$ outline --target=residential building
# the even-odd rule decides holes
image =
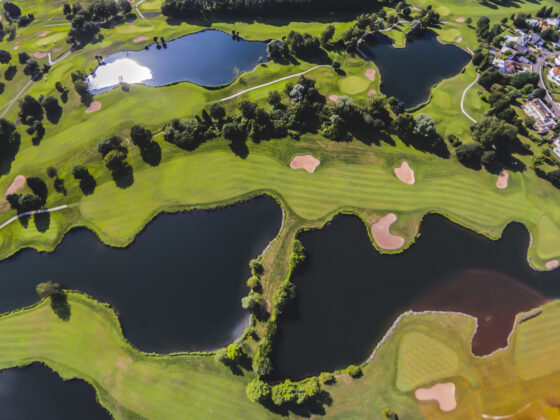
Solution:
[[[559,66],[560,66],[560,56],[556,56],[555,60],[554,61],[555,64]]]
[[[537,98],[532,100],[525,103],[522,107],[525,113],[530,116],[535,120],[534,128],[540,133],[545,133],[557,125],[556,119],[553,113],[547,105],[541,99]]]
[[[544,45],[544,41],[540,38],[540,36],[535,33],[531,33],[529,37],[529,43],[535,46],[535,47],[540,48]]]
[[[549,80],[559,85],[560,85],[560,67],[556,67],[556,66],[552,68],[551,68],[549,72],[548,71],[548,76],[547,76]]]

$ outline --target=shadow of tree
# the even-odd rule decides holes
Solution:
[[[88,174],[89,175],[81,179],[79,185],[84,195],[90,195],[94,193],[96,186],[96,181],[92,175]]]
[[[36,214],[32,217],[34,217],[34,222],[36,227],[39,232],[44,233],[49,230],[51,218],[50,213],[46,212],[48,213],[42,213]]]
[[[0,175],[5,175],[10,172],[12,163],[19,149],[21,142],[21,138],[18,132],[13,141],[7,145],[1,156],[0,161]]]
[[[129,164],[125,164],[123,167],[116,171],[112,172],[112,175],[116,185],[120,188],[124,189],[130,187],[134,182],[133,169]]]
[[[140,149],[141,156],[144,162],[152,166],[157,166],[161,163],[162,153],[160,145],[156,141],[151,141],[144,147]]]

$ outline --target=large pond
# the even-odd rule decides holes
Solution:
[[[185,81],[199,85],[213,87],[228,84],[234,81],[240,73],[253,70],[261,60],[267,61],[267,42],[233,39],[230,34],[214,30],[207,30],[201,32],[190,34],[166,43],[164,48],[157,49],[155,44],[150,45],[148,49],[118,52],[103,59],[104,64],[98,66],[92,74],[87,76],[86,80],[91,94],[98,94],[114,88],[122,83],[133,84],[139,83],[149,86],[162,86]]]
[[[120,318],[126,337],[141,350],[165,353],[176,351],[214,349],[228,343],[241,334],[249,316],[241,306],[241,298],[247,294],[246,280],[250,276],[249,261],[257,256],[276,235],[281,225],[282,210],[272,198],[260,197],[234,206],[212,211],[160,215],[150,224],[131,246],[121,249],[104,246],[91,231],[83,229],[70,232],[53,254],[38,253],[32,250],[26,250],[0,264],[0,277],[4,293],[0,294],[0,313],[32,304],[38,300],[35,290],[37,283],[49,280],[60,283],[67,288],[83,291],[100,300],[112,304]]]
[[[22,368],[4,370],[0,372],[0,417],[4,420],[28,420],[32,419],[55,420],[96,420],[111,419],[112,417],[96,400],[95,390],[86,382],[78,380],[65,381],[47,367],[39,364],[35,364]]]
[[[505,231],[501,240],[493,241],[450,222],[439,215],[426,216],[422,226],[422,234],[415,244],[401,255],[382,255],[373,248],[363,222],[355,216],[339,216],[324,229],[300,233],[300,238],[306,249],[307,259],[295,272],[292,280],[297,286],[297,299],[279,319],[279,334],[273,360],[277,377],[299,378],[324,371],[329,371],[364,362],[400,313],[409,310],[438,310],[464,312],[477,317],[480,324],[472,342],[473,352],[479,355],[486,354],[506,345],[516,314],[540,306],[545,300],[560,297],[560,272],[535,272],[527,264],[528,231],[520,224],[511,224]]]
[[[470,60],[470,55],[455,45],[449,44],[441,44],[433,33],[427,32],[420,38],[408,42],[404,48],[394,48],[392,39],[382,34],[371,35],[360,47],[361,52],[375,63],[379,69],[381,78],[381,91],[389,97],[393,96],[403,102],[407,109],[423,103],[429,99],[431,87],[443,79],[451,77],[459,73]]]

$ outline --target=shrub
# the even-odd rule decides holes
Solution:
[[[362,371],[361,367],[353,365],[349,365],[344,371],[353,378],[358,378],[362,376]]]
[[[272,298],[272,303],[276,312],[276,313],[280,314],[289,302],[290,302],[295,298],[296,294],[296,289],[294,284],[289,281],[285,281],[284,283],[280,285],[275,293]]]
[[[296,239],[294,242],[292,253],[290,257],[290,265],[292,269],[305,260],[305,249],[303,245],[300,241]]]
[[[335,382],[335,378],[333,374],[329,372],[322,372],[319,376],[319,381],[323,384],[331,384]]]
[[[461,145],[462,143],[458,137],[455,135],[451,134],[448,136],[448,140],[452,146],[457,147]]]
[[[247,281],[247,285],[249,288],[254,290],[259,288],[261,284],[259,278],[255,276],[251,276]]]

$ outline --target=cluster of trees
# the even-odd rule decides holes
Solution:
[[[19,52],[18,57],[19,63],[24,66],[24,74],[33,77],[37,77],[41,75],[41,73],[45,73],[49,71],[49,66],[45,64],[41,70],[41,68],[36,60],[31,58],[26,52]]]
[[[152,140],[153,135],[151,131],[148,129],[139,125],[134,125],[131,129],[131,137],[132,143],[139,147],[142,158],[145,162],[153,166],[157,166],[161,160],[161,149],[158,143]]]
[[[246,356],[242,348],[239,344],[234,343],[225,348],[221,348],[216,352],[215,357],[217,361],[226,365],[233,366],[238,365],[243,362]]]
[[[271,386],[265,382],[258,379],[251,381],[246,388],[246,393],[249,399],[254,402],[265,405],[271,402],[277,406],[301,406],[318,397],[321,393],[321,388],[317,378],[311,378],[298,382],[293,382],[288,379],[281,383]]]
[[[94,191],[96,186],[96,182],[93,176],[89,172],[86,166],[81,165],[77,165],[73,167],[72,174],[75,179],[79,181],[79,186],[82,191],[86,195],[91,195]]]
[[[30,135],[34,135],[33,139],[33,143],[36,144],[43,138],[45,131],[42,123],[45,113],[49,122],[57,123],[62,113],[62,108],[59,103],[57,98],[50,96],[46,96],[42,95],[37,99],[30,95],[25,95],[23,99],[19,101],[20,110],[18,115],[22,123],[29,126],[25,131]]]
[[[118,136],[112,136],[105,139],[98,144],[98,151],[102,156],[105,166],[113,173],[113,177],[117,177],[120,173],[130,171],[131,167],[126,160],[128,153],[128,148],[123,145],[123,139]]]
[[[250,290],[249,295],[243,298],[242,299],[242,308],[249,309],[256,313],[260,311],[264,310],[265,305],[265,301],[260,292],[262,291],[261,282],[262,275],[264,274],[264,269],[261,263],[257,260],[252,260],[250,263],[251,273],[252,273],[251,277],[247,281],[247,285]]]
[[[64,184],[64,180],[58,176],[58,172],[55,167],[51,166],[49,166],[46,171],[48,177],[52,179],[54,179],[54,187],[56,191],[65,195],[66,195],[67,192]]]
[[[352,10],[371,9],[372,5],[372,0],[347,0],[343,2],[336,0],[261,0],[257,1],[251,0],[215,0],[210,2],[206,0],[165,0],[161,8],[163,15],[174,18],[194,18],[218,16],[227,16],[238,17],[240,16],[251,17],[292,14],[295,12],[300,13],[312,13],[316,14],[318,9],[323,11],[328,10],[334,11],[339,10],[347,11]]]
[[[75,90],[81,98],[81,102],[87,106],[89,106],[93,100],[93,97],[89,91],[85,80],[86,74],[80,70],[71,73],[71,79],[73,83]]]
[[[16,210],[19,213],[24,213],[42,208],[45,204],[47,199],[48,191],[46,184],[40,177],[28,177],[26,181],[32,192],[32,193],[19,194],[15,193],[7,195],[6,198],[11,208]]]
[[[320,39],[307,33],[302,34],[292,30],[282,42],[275,40],[270,41],[267,46],[267,51],[269,59],[276,61],[288,60],[292,55],[297,57],[304,58],[314,57],[321,52],[321,48],[323,37]],[[324,36],[328,38],[328,33]],[[334,26],[332,30],[334,35]]]
[[[19,136],[17,132],[14,124],[8,120],[4,118],[0,118],[0,161],[4,161],[10,151],[13,147],[19,140]]]
[[[103,0],[90,3],[85,8],[79,3],[75,3],[71,5],[68,3],[63,3],[63,12],[67,19],[71,21],[72,26],[68,33],[68,37],[67,42],[75,45],[88,43],[99,31],[101,26],[130,13],[131,9],[130,3],[126,0]]]
[[[5,1],[3,3],[4,15],[8,23],[17,23],[18,27],[24,27],[30,24],[34,19],[34,15],[30,13],[24,15],[21,10],[19,6],[12,2]]]

